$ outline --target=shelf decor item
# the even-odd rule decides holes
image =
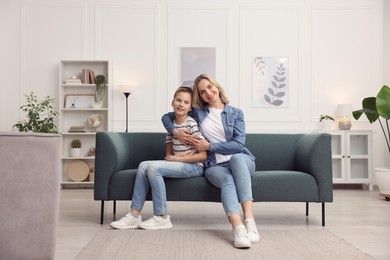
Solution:
[[[29,120],[20,121],[12,127],[20,132],[29,132],[48,133],[52,133],[56,134],[59,133],[58,129],[54,122],[54,118],[60,113],[54,110],[54,100],[48,96],[44,97],[42,100],[38,100],[37,96],[32,92],[26,96],[26,103],[19,108],[24,112],[27,113],[27,119]]]
[[[71,157],[77,157],[81,156],[81,141],[78,139],[73,139],[71,142]]]
[[[102,116],[98,114],[92,114],[90,117],[89,115],[88,122],[91,128],[91,132],[97,132],[97,129],[101,126],[102,122]]]
[[[390,89],[387,85],[383,85],[379,92],[377,93],[376,97],[367,97],[363,99],[362,104],[362,109],[353,111],[353,115],[356,120],[360,118],[362,114],[365,114],[368,120],[371,124],[378,121],[381,127],[387,146],[389,154],[390,156],[390,130],[389,126],[390,114]],[[375,179],[380,191],[380,194],[386,198],[386,200],[390,201],[390,167],[381,167],[375,169]]]
[[[330,130],[332,128],[332,124],[335,120],[334,118],[328,115],[321,115],[319,121],[323,130]]]
[[[92,106],[95,108],[99,108],[103,106],[103,101],[105,93],[106,88],[107,88],[105,76],[104,76],[100,74],[96,76],[95,81],[96,90],[95,91],[96,93],[94,102]]]
[[[86,180],[89,175],[90,170],[89,165],[85,162],[81,160],[74,160],[74,161],[70,163],[67,172],[68,176],[70,180],[77,182],[81,182],[85,180]]]

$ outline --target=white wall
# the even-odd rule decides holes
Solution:
[[[108,59],[111,63],[113,111],[112,122],[113,131],[124,131],[125,121],[125,98],[116,85],[125,83],[136,85],[137,89],[129,98],[130,131],[164,131],[160,122],[160,116],[170,108],[171,95],[179,83],[179,47],[216,47],[216,78],[226,89],[232,105],[240,107],[244,110],[248,132],[309,132],[318,128],[317,123],[320,114],[334,114],[338,103],[351,103],[355,109],[360,108],[362,97],[375,95],[384,82],[390,85],[389,44],[389,0],[250,0],[221,1],[213,0],[147,0],[143,1],[127,0],[107,1],[91,0],[82,1],[70,0],[28,0],[22,1],[4,0],[0,2],[1,61],[0,131],[9,131],[14,123],[22,117],[18,107],[24,102],[24,94],[34,91],[38,96],[58,96],[58,67],[60,59]],[[252,106],[252,69],[251,64],[253,56],[283,56],[289,59],[290,74],[289,105],[285,108],[260,108]],[[353,128],[374,128],[374,166],[387,163],[382,136],[377,126],[361,121],[353,123]],[[383,40],[388,43],[383,47]]]

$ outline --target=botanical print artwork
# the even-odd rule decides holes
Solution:
[[[284,108],[288,107],[288,91],[289,87],[288,82],[288,59],[285,57],[254,57],[253,62],[253,70],[252,87],[253,91],[252,100],[253,107],[267,107]]]

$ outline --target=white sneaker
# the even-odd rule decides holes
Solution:
[[[251,242],[248,237],[247,230],[244,225],[240,224],[235,229],[233,233],[234,245],[237,248],[250,248],[251,246]]]
[[[248,234],[248,237],[251,242],[252,243],[256,243],[260,241],[260,236],[258,231],[257,228],[255,221],[252,219],[248,219],[246,220],[245,221],[245,226],[247,230]]]
[[[169,229],[173,227],[173,226],[170,220],[170,216],[168,214],[166,219],[160,216],[156,216],[154,215],[153,217],[139,224],[139,227],[143,229],[150,230]]]
[[[123,217],[121,219],[110,223],[110,226],[115,229],[133,229],[138,228],[140,223],[142,222],[142,218],[140,214],[138,217],[139,218],[134,217],[130,212]]]

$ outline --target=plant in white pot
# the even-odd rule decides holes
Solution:
[[[379,122],[386,142],[389,154],[390,156],[390,130],[389,126],[390,114],[390,89],[388,86],[384,85],[378,93],[376,97],[367,97],[363,99],[362,104],[363,108],[357,111],[353,111],[353,116],[357,121],[360,117],[364,113],[371,124],[377,121]],[[387,201],[390,201],[390,167],[380,167],[375,169],[375,181],[379,188],[381,195],[385,197]]]
[[[73,139],[71,142],[71,157],[80,157],[81,155],[81,141],[78,139]]]
[[[321,115],[319,121],[321,125],[323,130],[331,130],[332,126],[332,125],[335,120],[334,118],[328,115]]]
[[[105,81],[105,76],[101,75],[97,75],[95,79],[95,87],[96,85],[95,94],[95,99],[92,105],[95,108],[100,108],[103,106],[103,102],[106,88],[107,88],[106,79]]]

